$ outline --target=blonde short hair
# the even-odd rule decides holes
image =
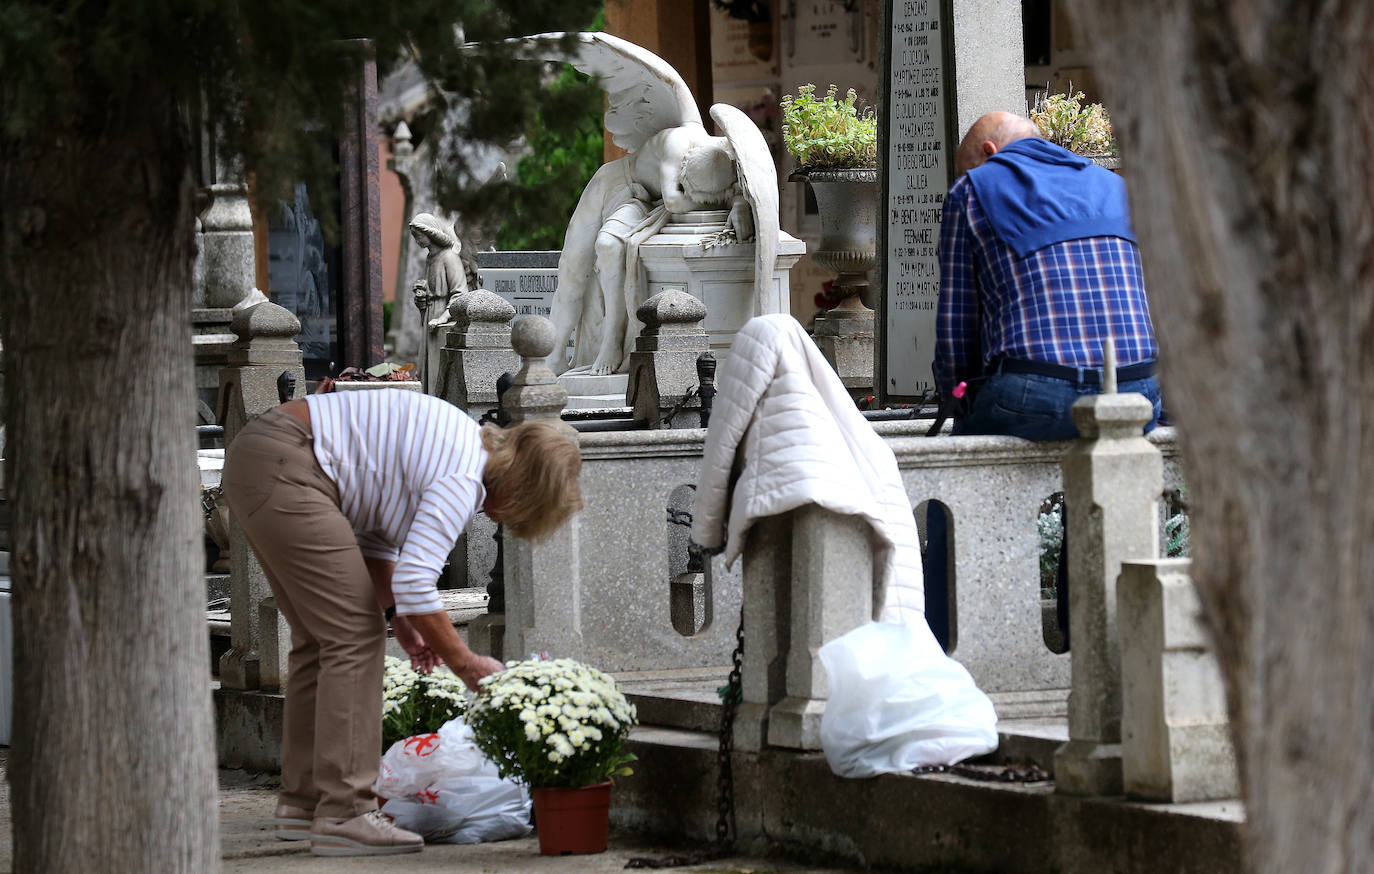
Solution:
[[[525,422],[505,429],[489,424],[482,427],[482,443],[490,454],[482,477],[488,494],[486,504],[489,513],[511,533],[523,539],[538,540],[546,538],[583,505],[579,484],[581,456],[576,442],[550,425],[533,422]]]

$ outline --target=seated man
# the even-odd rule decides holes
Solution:
[[[1111,337],[1116,349],[1118,391],[1140,393],[1153,402],[1154,414],[1144,431],[1155,428],[1161,412],[1160,390],[1153,371],[1157,350],[1123,181],[1115,174],[1042,138],[1031,120],[1006,112],[990,112],[977,120],[962,140],[955,159],[959,176],[945,198],[940,249],[941,277],[934,370],[938,390],[957,409],[954,434],[1001,434],[1041,441],[1068,440],[1079,436],[1069,411],[1078,397],[1101,392],[1104,341]],[[945,524],[943,511],[928,514],[927,615],[941,643],[948,641]],[[1059,620],[1067,644],[1066,581],[1061,561]]]

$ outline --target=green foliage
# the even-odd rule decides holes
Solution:
[[[1039,129],[1042,137],[1074,153],[1086,156],[1113,156],[1117,154],[1117,147],[1113,136],[1109,117],[1104,107],[1097,103],[1084,105],[1085,93],[1079,92],[1049,95],[1043,92],[1038,94],[1030,117]]]
[[[414,61],[447,96],[472,107],[466,118],[447,132],[469,143],[510,143],[528,129],[535,115],[558,103],[542,85],[542,65],[512,62],[516,49],[499,42],[509,37],[558,30],[578,31],[593,19],[603,0],[410,0],[406,3],[357,3],[350,0],[277,0],[271,3],[226,3],[219,0],[180,0],[174,4],[131,0],[0,0],[0,159],[5,163],[41,160],[60,141],[85,168],[106,166],[109,144],[121,142],[121,131],[147,130],[153,115],[160,152],[146,156],[150,188],[170,190],[197,168],[214,168],[215,157],[195,154],[195,134],[200,130],[218,131],[217,146],[223,154],[238,155],[253,176],[255,196],[265,205],[291,199],[296,181],[308,182],[313,196],[328,197],[337,168],[333,154],[320,147],[320,133],[346,130],[346,107],[357,87],[359,62],[374,51],[380,74],[403,61]],[[445,169],[461,184],[466,165],[460,153]],[[463,40],[486,43],[483,52],[463,51]],[[330,215],[333,203],[317,203],[317,215]]]
[[[549,86],[551,109],[535,112],[526,138],[530,151],[517,163],[515,182],[483,190],[483,196],[504,204],[505,219],[497,235],[497,248],[514,250],[561,249],[564,233],[581,193],[603,161],[603,94],[597,84],[567,65]]]
[[[1042,502],[1037,519],[1037,527],[1040,541],[1039,560],[1041,598],[1054,598],[1057,586],[1057,576],[1059,564],[1062,559],[1064,534],[1063,519],[1063,492],[1057,492]]]
[[[815,170],[826,169],[867,168],[876,166],[877,138],[876,118],[871,108],[860,111],[856,105],[857,94],[851,87],[843,100],[836,100],[837,86],[831,84],[824,98],[816,98],[814,84],[799,86],[797,96],[787,95],[782,98],[784,145],[805,169]]]

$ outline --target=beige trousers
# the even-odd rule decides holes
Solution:
[[[292,631],[282,744],[282,803],[314,811],[317,817],[353,817],[377,808],[372,788],[378,773],[381,750],[382,686],[386,628],[370,577],[351,526],[342,513],[337,487],[316,462],[309,427],[277,408],[250,422],[228,446],[222,480],[224,496],[261,562],[277,602]]]

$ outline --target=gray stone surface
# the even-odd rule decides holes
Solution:
[[[872,394],[874,383],[874,313],[870,310],[846,310],[834,309],[816,319],[813,334],[817,346],[839,376],[843,385],[857,398]]]
[[[203,296],[196,306],[207,308],[229,308],[241,301],[254,287],[256,273],[252,220],[246,184],[240,182],[210,185],[211,201],[200,217],[199,256],[203,271]]]
[[[509,658],[540,650],[581,659],[609,671],[727,665],[732,651],[740,606],[738,570],[728,572],[719,560],[713,561],[703,581],[710,594],[712,622],[688,637],[673,626],[672,591],[676,556],[671,554],[666,509],[675,490],[698,479],[704,431],[688,430],[589,433],[581,434],[583,510],[547,542],[532,545],[513,537],[506,540],[506,620],[504,656]]]
[[[873,619],[871,526],[860,517],[839,515],[810,504],[789,514],[792,527],[790,572],[785,579],[766,581],[759,591],[762,602],[756,608],[760,614],[773,606],[786,608],[788,628],[782,629],[783,614],[774,615],[780,639],[786,633],[783,686],[787,696],[769,707],[767,737],[770,746],[820,750],[820,723],[830,691],[827,674],[817,655],[822,645]],[[754,578],[746,575],[743,581],[745,602],[754,601]]]
[[[630,358],[625,404],[633,409],[635,419],[654,428],[660,427],[665,414],[681,403],[685,409],[700,409],[700,399],[683,400],[697,387],[696,359],[709,348],[709,338],[701,326],[707,310],[700,300],[680,289],[667,289],[646,300],[636,313],[644,326]]]
[[[527,421],[541,421],[565,431],[575,438],[576,432],[561,420],[561,413],[567,402],[568,392],[556,379],[546,360],[554,345],[555,335],[553,325],[542,316],[527,316],[516,322],[511,331],[512,348],[522,361],[511,385],[502,398],[502,407],[509,415],[512,426]]]
[[[515,314],[514,306],[480,287],[457,297],[448,305],[454,326],[447,331],[445,344],[439,355],[439,371],[433,390],[434,394],[477,416],[497,405],[497,381],[503,373],[518,371],[521,359],[511,348],[511,320]]]
[[[769,749],[759,752],[736,751],[732,761],[738,848],[751,851],[781,850],[841,860],[873,869],[946,874],[983,871],[1010,874],[1238,874],[1243,871],[1241,843],[1245,812],[1237,801],[1178,805],[1138,804],[1118,798],[1079,798],[1055,793],[1051,784],[1016,785],[977,781],[951,775],[887,775],[859,781],[835,777],[821,754]],[[633,733],[629,749],[639,757],[634,775],[617,781],[612,811],[612,826],[707,842],[715,838],[717,745],[714,735],[648,728]]]
[[[955,104],[957,108],[957,139],[984,113],[997,110],[1026,114],[1024,43],[1022,31],[1022,10],[1020,0],[952,0],[954,30],[953,41]]]
[[[229,366],[220,371],[218,413],[225,430],[226,447],[250,420],[279,404],[277,380],[281,373],[290,372],[295,378],[295,397],[304,397],[306,384],[300,349],[292,339],[300,330],[299,320],[287,310],[266,300],[258,301],[250,294],[247,305],[234,310],[232,326],[238,338],[228,351]],[[226,688],[245,690],[257,689],[263,677],[260,662],[263,631],[274,627],[272,622],[264,623],[261,605],[271,594],[266,578],[241,529],[230,513],[231,647],[219,661],[221,681]],[[279,682],[286,676],[286,653],[277,646],[276,661],[266,673]],[[275,640],[286,634],[284,617],[275,616]]]
[[[1159,501],[1163,486],[1162,454],[1139,433],[1152,414],[1150,402],[1136,394],[1104,394],[1079,398],[1071,412],[1081,434],[1063,457],[1070,595],[1072,690],[1069,700],[1070,740],[1055,758],[1058,792],[1088,795],[1116,795],[1122,791],[1121,752],[1121,671],[1115,583],[1124,561],[1156,558],[1159,553]]]
[[[1201,606],[1188,572],[1189,559],[1124,562],[1118,584],[1118,624],[1121,631],[1123,784],[1127,795],[1149,801],[1182,802],[1232,798],[1239,794],[1235,757],[1229,729],[1223,681],[1200,616]]]

